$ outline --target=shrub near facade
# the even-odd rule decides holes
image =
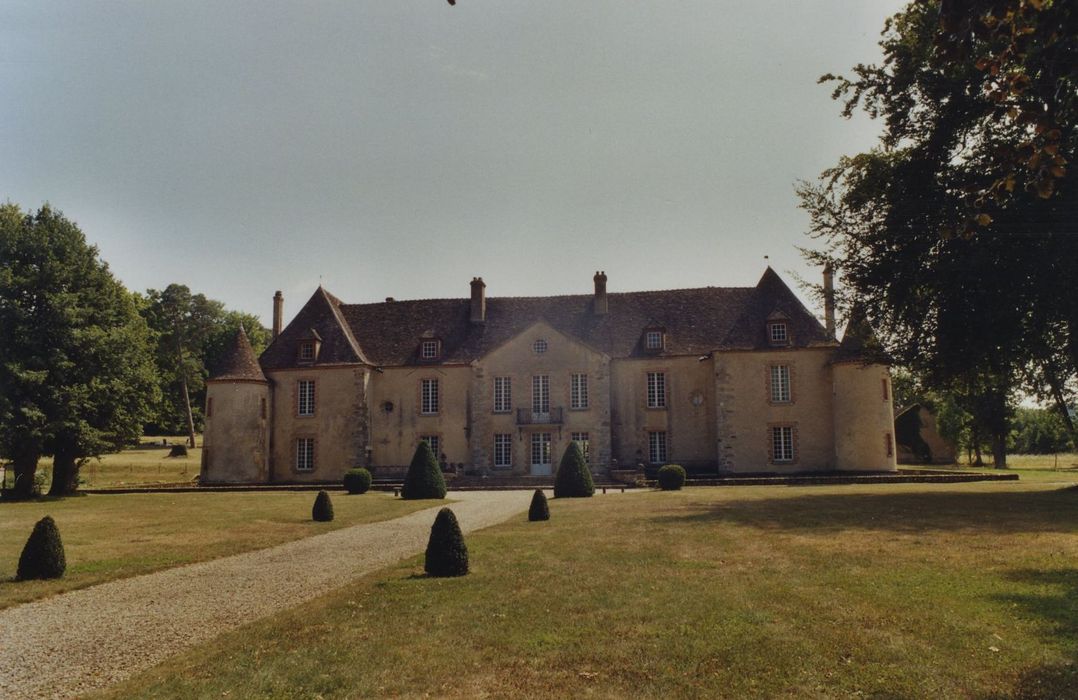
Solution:
[[[312,508],[312,520],[320,522],[327,522],[334,520],[334,513],[332,504],[329,494],[324,490],[319,492]]]
[[[425,441],[421,441],[416,450],[404,481],[401,493],[403,499],[441,499],[445,498],[447,490],[443,475],[436,459],[429,445]]]
[[[66,560],[63,546],[57,526],[51,516],[46,516],[36,523],[21,554],[18,565],[16,578],[20,580],[41,579],[49,579],[62,577],[66,568]]]
[[[541,489],[536,489],[534,493],[533,498],[530,505],[528,517],[529,521],[545,521],[550,519],[549,507],[545,495]]]
[[[674,464],[663,466],[658,473],[658,481],[659,487],[663,490],[680,490],[684,485],[686,481],[686,472],[682,466]]]
[[[568,446],[560,463],[555,479],[554,494],[555,498],[570,497],[590,497],[594,495],[594,485],[590,471],[585,461],[580,447],[577,442],[573,441]]]
[[[469,566],[467,549],[457,520],[452,510],[448,508],[441,508],[434,522],[425,555],[425,570],[428,575],[440,577],[462,576],[468,573]]]
[[[355,468],[346,472],[343,481],[343,486],[349,494],[362,494],[367,492],[370,488],[372,481],[372,476],[368,470],[364,468]]]

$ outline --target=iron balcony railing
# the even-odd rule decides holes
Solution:
[[[517,425],[559,425],[563,423],[563,409],[560,407],[552,407],[548,412],[536,412],[529,409],[517,408]]]

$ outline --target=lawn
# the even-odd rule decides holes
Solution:
[[[1052,482],[1061,484],[1078,483],[1078,453],[1061,453],[1056,455],[1038,455],[1024,454],[1008,455],[1008,469],[999,471],[1005,473],[1012,472],[1020,475],[1020,479],[1027,481]],[[990,461],[981,467],[970,466],[963,455],[957,465],[925,465],[919,466],[899,465],[901,469],[935,469],[997,473]]]
[[[403,501],[381,491],[352,496],[339,491],[332,492],[336,518],[327,524],[310,521],[315,492],[176,493],[91,495],[23,502],[0,503],[0,608],[111,580],[266,547],[355,524],[385,520],[431,506],[429,501]],[[57,523],[65,546],[68,568],[64,578],[52,581],[13,582],[20,552],[37,519],[50,514]]]
[[[551,501],[552,521],[528,524],[523,518],[468,536],[473,573],[457,580],[421,577],[421,558],[414,558],[297,608],[224,635],[202,648],[180,655],[110,691],[110,697],[364,697],[368,696],[533,697],[956,697],[961,698],[1078,697],[1078,501],[1076,489],[1008,482],[971,484],[804,487],[719,487]]]

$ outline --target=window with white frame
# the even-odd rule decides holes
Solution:
[[[296,471],[312,471],[314,468],[314,438],[307,437],[296,439],[296,456],[295,467]]]
[[[497,413],[503,413],[511,411],[511,377],[494,377],[494,400],[493,411]]]
[[[649,350],[661,350],[663,347],[663,333],[658,330],[654,330],[645,332],[645,347]]]
[[[421,379],[421,413],[426,415],[437,414],[439,411],[439,379]]]
[[[573,432],[571,435],[571,440],[579,445],[583,455],[585,463],[590,463],[590,436],[588,432]]]
[[[665,372],[647,372],[647,408],[662,408],[666,407],[666,395]]]
[[[512,465],[512,434],[494,434],[494,468],[510,468]]]
[[[533,351],[537,354],[542,354],[546,352],[548,348],[548,342],[544,339],[540,338],[535,340],[532,347]]]
[[[435,359],[439,356],[439,341],[435,340],[424,340],[421,344],[421,358],[426,360]]]
[[[307,341],[301,343],[300,346],[299,358],[301,361],[310,362],[315,359],[315,346],[314,342]]]
[[[665,431],[653,431],[649,433],[649,461],[652,463],[664,463],[667,459],[667,435]]]
[[[787,403],[791,401],[790,368],[786,365],[774,365],[770,367],[770,399],[772,403]]]
[[[533,377],[532,404],[532,412],[538,414],[546,414],[550,412],[549,375],[537,375]]]
[[[787,323],[783,321],[778,322],[772,322],[768,324],[769,340],[771,344],[783,344],[787,343],[789,339]]]
[[[546,432],[541,433],[533,433],[531,436],[531,461],[533,465],[546,465],[551,463],[551,434]]]
[[[571,374],[570,401],[570,405],[572,409],[586,409],[589,407],[588,384],[588,374]]]
[[[794,459],[794,439],[793,441],[794,429],[792,426],[776,426],[771,428],[772,456],[772,462],[792,462]]]
[[[313,416],[315,412],[315,384],[314,380],[299,380],[297,383],[297,415],[302,416]]]
[[[421,435],[419,438],[421,442],[426,442],[437,460],[440,460],[441,451],[440,440],[440,435]]]

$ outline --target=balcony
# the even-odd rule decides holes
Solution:
[[[542,426],[545,425],[561,425],[563,422],[563,409],[560,407],[553,407],[546,413],[534,412],[529,409],[518,408],[516,414],[517,418],[516,423],[521,426],[528,425]]]

